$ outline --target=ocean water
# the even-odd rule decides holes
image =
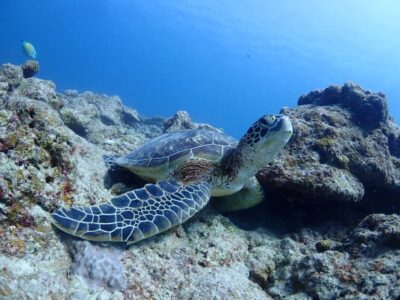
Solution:
[[[207,122],[238,138],[256,118],[266,113],[277,113],[282,106],[295,106],[299,96],[313,89],[353,81],[369,89],[382,91],[388,96],[391,115],[400,121],[400,2],[395,0],[377,1],[368,0],[338,1],[320,1],[316,0],[288,1],[256,0],[252,1],[220,0],[185,1],[87,0],[37,0],[33,1],[15,0],[0,0],[0,62],[22,63],[26,59],[21,50],[20,40],[27,40],[35,45],[41,69],[38,77],[54,80],[59,91],[70,88],[119,95],[125,104],[138,109],[141,114],[151,116],[169,116],[178,110],[187,110],[195,122]]]

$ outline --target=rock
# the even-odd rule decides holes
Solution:
[[[102,146],[108,151],[123,154],[130,152],[147,138],[138,130],[137,125],[140,120],[137,111],[123,106],[119,97],[115,96],[111,97],[95,94],[91,92],[85,92],[80,94],[75,91],[67,91],[59,95],[64,105],[60,112],[61,117],[66,125],[74,132],[78,135],[97,145]],[[114,143],[108,143],[111,139]]]
[[[386,100],[383,94],[366,91],[353,84],[346,84],[342,87],[333,86],[321,91],[315,91],[299,98],[300,106],[290,109],[285,109],[281,112],[288,115],[292,118],[294,129],[294,134],[282,153],[275,162],[261,171],[258,175],[259,180],[266,185],[271,194],[298,202],[313,204],[324,204],[328,202],[353,203],[361,203],[373,209],[390,207],[400,199],[400,189],[399,180],[400,176],[399,137],[399,127],[388,118]]]
[[[380,93],[375,93],[364,90],[359,86],[351,83],[346,83],[343,87],[337,86],[331,86],[323,90],[314,91],[300,97],[298,101],[298,105],[303,105],[310,104],[319,106],[332,105],[340,105],[352,113],[354,123],[361,127],[371,129],[379,127],[381,123],[386,124],[388,120],[388,110],[387,101],[384,94]]]
[[[39,71],[39,65],[38,61],[34,60],[27,60],[21,67],[23,71],[23,76],[24,78],[28,78],[32,77],[38,73]]]
[[[0,70],[0,82],[4,82],[7,83],[8,89],[12,89],[18,87],[21,83],[23,79],[23,74],[22,69],[18,66],[17,66],[10,64],[3,64]]]
[[[301,287],[302,290],[306,290],[308,295],[309,295],[313,298],[320,299],[333,299],[344,296],[346,295],[341,294],[341,290],[346,291],[342,285],[340,279],[335,277],[335,264],[341,264],[346,258],[346,256],[339,253],[331,252],[327,252],[323,254],[314,254],[303,257],[295,266],[293,280],[296,285]],[[349,276],[349,281],[358,280]],[[350,294],[352,293],[346,292]]]
[[[400,249],[400,216],[396,214],[387,215],[381,214],[374,214],[366,217],[357,227],[352,233],[349,238],[350,243],[358,244],[362,244],[369,245],[368,247],[373,246],[370,244],[376,244],[385,246],[390,247],[396,249]]]
[[[395,123],[393,119],[389,119],[388,123],[388,127],[386,128],[385,133],[388,136],[389,140],[389,150],[392,156],[399,158],[400,158],[400,127]]]
[[[293,265],[291,281],[293,285],[305,292],[311,297],[321,299],[351,298],[364,299],[368,298],[379,299],[396,299],[400,296],[399,279],[400,272],[398,266],[400,261],[399,254],[399,215],[392,215],[376,214],[365,217],[348,236],[343,238],[341,245],[333,241],[328,249],[324,249],[323,253],[307,253],[303,256]]]
[[[69,89],[64,91],[63,90],[63,94],[68,97],[77,97],[79,94],[80,93],[76,90]]]
[[[186,111],[179,111],[174,114],[174,116],[166,121],[164,127],[164,132],[170,132],[182,130],[189,129],[201,128],[214,130],[221,131],[221,130],[215,128],[208,124],[199,124],[193,123],[189,115]]]
[[[184,129],[192,129],[195,127],[189,115],[186,111],[177,111],[173,117],[166,121],[165,125],[164,132],[169,132],[176,131]]]
[[[2,106],[4,105],[4,101],[6,98],[8,92],[9,86],[9,85],[5,76],[1,74],[3,73],[1,71],[0,74],[0,105]]]
[[[80,299],[314,299],[397,299],[400,295],[399,214],[374,214],[367,216],[359,206],[347,203],[361,203],[385,193],[385,199],[396,198],[398,194],[399,143],[400,129],[390,117],[385,121],[384,115],[360,122],[374,123],[372,127],[355,123],[354,106],[368,110],[370,100],[376,109],[384,96],[354,87],[347,91],[342,87],[315,94],[320,104],[307,104],[282,111],[292,117],[295,129],[294,137],[279,159],[260,173],[269,195],[276,198],[275,207],[268,202],[251,210],[222,215],[209,206],[184,224],[128,247],[84,241],[61,233],[49,223],[46,215],[58,206],[88,205],[107,201],[114,195],[144,184],[130,173],[110,174],[102,163],[102,154],[124,154],[165,131],[198,128],[209,125],[192,123],[186,113],[178,113],[171,119],[142,117],[133,109],[124,106],[118,97],[70,90],[58,94],[52,82],[34,78],[23,79],[20,67],[7,65],[1,70],[0,84],[0,298],[11,299],[39,298]],[[294,205],[279,206],[286,199],[291,204],[306,202],[313,204],[305,208]],[[326,211],[314,204],[321,202],[326,204]],[[375,201],[378,207],[385,205],[384,201]]]
[[[182,289],[179,293],[183,299],[261,299],[274,299],[267,295],[255,284],[242,275],[230,268],[206,268],[200,270],[197,274],[188,280],[187,285],[182,285]]]
[[[47,103],[56,110],[60,110],[63,105],[62,101],[58,98],[55,91],[56,87],[52,81],[45,80],[41,80],[36,78],[28,78],[22,82],[19,88],[15,92],[21,97],[25,97],[36,100],[42,101]]]

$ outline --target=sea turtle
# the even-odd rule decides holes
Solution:
[[[215,130],[207,129],[192,129],[167,133],[151,140],[129,154],[121,157],[105,156],[105,163],[109,168],[123,167],[151,182],[143,187],[114,197],[107,203],[86,207],[58,208],[52,214],[52,222],[59,228],[68,233],[88,240],[126,242],[130,244],[157,234],[184,222],[204,207],[212,196],[219,197],[216,202],[220,209],[227,211],[249,208],[261,202],[264,196],[262,189],[255,176],[257,171],[275,158],[291,137],[292,125],[289,117],[281,115],[264,115],[252,125],[238,143],[235,139]]]

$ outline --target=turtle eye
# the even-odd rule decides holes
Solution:
[[[272,115],[267,115],[269,116],[265,116],[264,119],[267,125],[273,125],[276,119],[276,117]]]

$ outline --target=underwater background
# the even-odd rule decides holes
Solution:
[[[126,105],[133,106],[143,115],[169,116],[178,110],[187,110],[195,121],[211,123],[238,138],[256,118],[265,113],[277,113],[282,106],[295,106],[299,96],[311,90],[333,84],[341,84],[350,80],[368,89],[383,91],[388,98],[391,115],[400,120],[400,32],[400,1],[300,1],[183,1],[117,1],[71,0],[45,1],[1,0],[0,5],[0,61],[22,64],[26,59],[21,50],[21,40],[30,41],[36,48],[41,69],[39,77],[54,80],[59,91],[71,88],[81,91],[88,90],[120,96]]]
[[[22,1],[0,0],[0,299],[386,299],[400,300],[400,135],[399,72],[400,2],[396,1],[196,1],[114,1],[92,0]],[[257,147],[247,147],[249,135],[257,139],[266,129],[250,130],[239,147],[207,171],[207,162],[185,161],[174,170],[177,157],[188,159],[189,153],[215,157],[217,146],[197,147],[170,155],[147,174],[189,183],[178,193],[165,182],[159,182],[160,191],[127,169],[107,168],[115,157],[150,148],[155,150],[152,160],[183,143],[158,143],[162,138],[195,133],[219,134],[195,129],[220,127],[238,139],[261,114],[278,112],[284,105],[285,124],[269,130]],[[214,192],[225,185],[246,184],[233,197],[243,204],[251,204],[251,195],[260,200],[261,191],[252,177],[246,182],[253,173],[265,194],[264,201],[249,209],[227,212],[223,208],[234,208],[235,204],[213,197],[203,209],[190,204],[209,193],[203,180],[210,180]],[[290,131],[289,118],[294,130],[289,142],[277,153],[275,129],[282,129],[286,138]],[[197,176],[201,177],[199,196],[192,195]],[[176,224],[175,213],[180,222],[190,214],[198,213],[181,225]],[[270,164],[263,160],[271,154],[278,155]],[[259,121],[270,125],[273,120],[270,116]],[[145,238],[130,245],[124,245],[133,238]],[[162,174],[169,164],[171,174]],[[110,242],[88,241],[89,237]],[[163,232],[170,225],[178,225]]]

